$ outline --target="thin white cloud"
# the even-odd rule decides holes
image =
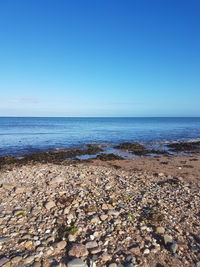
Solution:
[[[40,99],[36,98],[28,98],[30,97],[25,98],[27,97],[19,98],[16,97],[14,98],[1,99],[1,102],[4,102],[16,104],[36,104],[40,102]]]

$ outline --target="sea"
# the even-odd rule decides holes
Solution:
[[[84,117],[0,117],[0,156],[18,156],[43,151],[47,151],[53,149],[59,149],[77,147],[83,147],[87,144],[102,144],[106,146],[112,146],[124,142],[139,142],[148,145],[157,145],[172,142],[183,141],[200,140],[200,117],[115,117],[111,118],[89,117],[88,118]]]

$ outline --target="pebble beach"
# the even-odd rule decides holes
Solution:
[[[0,172],[0,266],[11,267],[17,266],[50,267],[87,267],[103,266],[114,267],[151,267],[200,266],[199,250],[200,246],[200,210],[199,172],[200,160],[199,154],[182,157],[174,156],[157,158],[147,157],[125,160],[110,160],[106,161],[96,160],[55,163],[49,162],[41,163],[37,162],[18,165],[2,165]]]

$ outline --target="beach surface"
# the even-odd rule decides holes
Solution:
[[[12,267],[17,266],[32,266],[36,267],[65,266],[100,266],[151,267],[200,266],[199,250],[200,246],[200,193],[199,189],[200,155],[194,153],[186,156],[172,156],[152,157],[146,156],[123,160],[103,160],[97,159],[54,162],[50,160],[41,163],[31,160],[20,164],[8,159],[1,164],[0,177],[0,266]]]

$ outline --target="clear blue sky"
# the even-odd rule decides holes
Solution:
[[[0,116],[200,116],[200,0],[74,0],[0,0]]]

